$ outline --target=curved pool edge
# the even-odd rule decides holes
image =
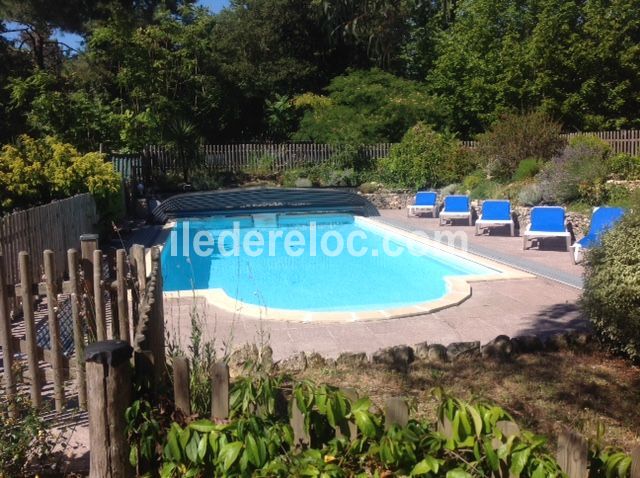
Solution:
[[[202,297],[211,305],[232,314],[249,318],[293,322],[349,322],[393,319],[428,314],[459,305],[472,296],[472,282],[478,282],[536,278],[536,276],[515,268],[433,240],[427,237],[367,218],[356,216],[357,222],[386,231],[455,256],[484,266],[496,271],[496,274],[490,274],[444,277],[448,291],[443,297],[429,301],[398,307],[358,311],[311,311],[270,308],[240,301],[231,297],[222,289],[201,289],[164,292],[164,298],[171,299]]]

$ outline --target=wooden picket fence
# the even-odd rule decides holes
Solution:
[[[41,252],[47,249],[54,251],[54,265],[59,274],[63,274],[67,268],[66,257],[64,252],[70,248],[78,246],[78,239],[81,234],[94,231],[98,220],[98,214],[93,197],[89,193],[85,193],[61,200],[9,214],[0,218],[0,251],[5,259],[7,278],[8,282],[15,283],[19,282],[18,254],[21,250],[31,254],[31,272],[34,277],[39,277],[44,265]]]
[[[44,274],[35,278],[32,272],[33,255],[25,251],[19,252],[17,261],[20,280],[16,283],[7,281],[7,259],[0,255],[0,346],[2,350],[3,388],[0,392],[0,400],[13,399],[18,393],[28,393],[33,406],[48,414],[47,395],[51,389],[55,414],[74,408],[87,409],[87,394],[95,402],[96,396],[87,391],[85,350],[89,344],[115,339],[134,346],[136,364],[141,364],[136,373],[147,374],[150,366],[159,371],[155,376],[161,380],[164,367],[164,329],[160,256],[158,248],[151,249],[151,270],[147,275],[144,246],[133,245],[129,258],[124,249],[116,250],[112,261],[98,249],[98,235],[84,235],[81,239],[81,252],[71,248],[66,253],[68,273],[66,280],[60,280],[56,273],[55,252],[46,249],[42,254]]]
[[[561,134],[568,139],[579,136],[586,135],[593,135],[603,140],[609,144],[613,153],[616,154],[622,153],[634,156],[640,156],[640,130],[621,130],[617,131],[580,132]],[[478,147],[478,141],[462,141],[463,145],[472,149]]]
[[[354,147],[342,144],[284,143],[281,144],[227,144],[202,146],[192,168],[218,172],[229,171],[235,172],[257,170],[269,173],[274,173],[305,166],[336,162],[342,154]],[[182,174],[182,168],[178,156],[170,149],[162,146],[148,145],[140,154],[110,154],[110,160],[114,167],[127,180],[148,182],[157,174]],[[367,161],[388,156],[392,143],[382,143],[381,144],[361,145],[356,147],[356,153],[361,161]]]

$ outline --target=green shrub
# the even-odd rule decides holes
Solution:
[[[459,142],[449,135],[435,132],[428,124],[418,123],[407,132],[400,143],[392,147],[389,157],[379,161],[379,173],[384,183],[396,187],[412,189],[433,188],[458,180],[447,167],[447,162],[453,158],[460,146]]]
[[[478,136],[479,145],[478,150],[487,163],[488,171],[494,176],[501,179],[507,179],[513,176],[520,162],[528,158],[539,158],[546,161],[561,151],[566,142],[560,135],[561,131],[561,125],[541,111],[524,114],[504,114],[499,120],[492,124],[488,131]]]
[[[340,143],[361,144],[399,141],[408,129],[420,120],[442,125],[445,113],[440,99],[428,93],[423,83],[398,77],[379,69],[369,70],[350,70],[346,74],[333,78],[326,90],[329,97],[319,97],[306,93],[294,99],[294,105],[306,109],[299,130],[292,137],[298,141],[310,141],[333,144]]]
[[[110,220],[119,214],[122,202],[121,197],[121,177],[105,159],[104,155],[93,152],[82,155],[72,145],[63,143],[52,137],[37,140],[22,134],[15,145],[5,145],[0,154],[0,196],[2,209],[6,211],[18,207],[28,207],[81,193],[88,192],[94,196],[101,214]]]
[[[538,158],[528,158],[523,160],[519,163],[515,172],[512,179],[515,181],[524,181],[535,177],[540,171],[544,163],[544,161]]]
[[[462,186],[464,190],[469,191],[473,190],[475,188],[485,180],[487,175],[482,172],[475,172],[465,177],[462,181]]]
[[[583,310],[599,336],[613,351],[621,353],[636,361],[640,361],[640,210],[640,201],[636,201],[634,211],[628,212],[618,225],[603,236],[600,247],[596,247],[587,254],[584,288],[581,303]]]
[[[374,193],[381,189],[382,185],[381,184],[377,182],[370,181],[361,184],[358,189],[361,193],[366,194]]]
[[[33,468],[39,465],[35,462],[47,462],[53,446],[52,440],[46,429],[44,422],[39,415],[39,411],[33,408],[27,398],[19,395],[15,401],[8,401],[4,395],[0,403],[0,444],[0,477],[25,476],[32,476],[36,473]],[[13,418],[10,413],[13,408],[18,414],[19,419]]]
[[[640,156],[633,156],[621,153],[612,156],[609,161],[609,172],[613,179],[626,180],[636,180],[640,179]]]
[[[535,206],[541,204],[543,200],[543,196],[542,191],[538,183],[531,183],[523,186],[518,195],[517,200],[520,205],[529,206]]]

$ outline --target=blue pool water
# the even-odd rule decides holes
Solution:
[[[495,274],[494,270],[452,255],[430,250],[425,246],[368,226],[359,226],[351,215],[288,215],[281,214],[228,218],[213,218],[178,222],[164,248],[162,256],[164,287],[167,291],[222,288],[228,296],[243,302],[270,308],[313,311],[351,311],[384,309],[409,305],[441,298],[448,292],[444,277],[453,276]],[[196,254],[193,243],[198,235],[202,245],[213,244],[212,253],[206,257]],[[352,249],[358,256],[351,254],[348,247],[350,234]],[[254,241],[249,249],[244,248],[245,241]],[[261,255],[259,241],[258,237],[264,238]],[[284,243],[288,233],[292,243]],[[338,247],[342,239],[342,252]]]

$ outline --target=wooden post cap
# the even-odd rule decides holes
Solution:
[[[133,349],[126,341],[118,340],[107,340],[105,341],[95,342],[87,346],[85,352],[85,358],[87,362],[99,363],[111,366],[116,367],[127,361],[132,357]]]
[[[96,241],[99,239],[99,235],[97,234],[83,234],[80,236],[80,240],[81,242],[88,241]]]

